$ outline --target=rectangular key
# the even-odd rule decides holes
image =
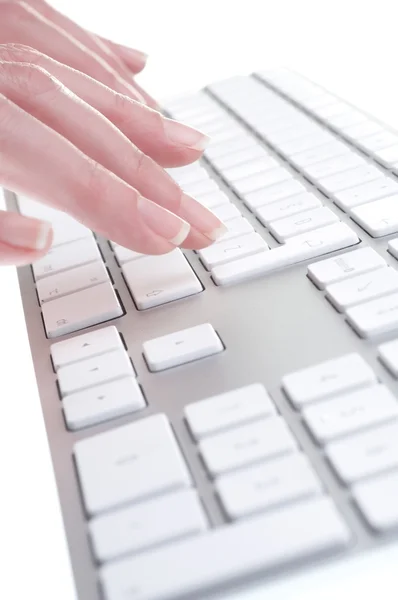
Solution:
[[[249,233],[254,233],[254,229],[250,222],[246,219],[242,217],[237,217],[226,222],[227,231],[216,243],[224,242],[231,239],[236,238]]]
[[[337,215],[327,207],[320,207],[272,222],[269,226],[270,233],[280,242],[283,243],[289,240],[289,238],[335,223],[339,222],[339,219]]]
[[[203,439],[199,444],[199,449],[209,472],[213,477],[217,477],[221,474],[272,458],[276,456],[290,453],[296,450],[297,443],[282,417],[276,416],[256,421],[255,423],[243,425],[238,428]]]
[[[328,259],[314,263],[308,266],[308,275],[319,289],[325,289],[325,287],[338,282],[345,281],[353,277],[379,269],[388,265],[379,253],[369,247],[363,247],[356,250]]]
[[[328,160],[337,156],[341,156],[351,152],[349,147],[345,143],[335,140],[330,143],[320,147],[312,148],[306,151],[294,155],[290,157],[290,161],[299,168],[305,168],[316,163]]]
[[[199,293],[203,288],[186,259],[180,250],[177,249],[167,254],[158,256],[149,256],[141,260],[129,262],[123,265],[122,270],[128,287],[132,295],[138,310],[143,310]]]
[[[398,238],[395,239],[391,240],[390,240],[388,244],[388,252],[393,256],[398,259]]]
[[[360,147],[371,153],[376,151],[385,149],[398,144],[398,136],[390,131],[383,129],[369,136],[363,137],[359,143]]]
[[[394,376],[394,377],[398,378],[398,340],[393,340],[393,341],[385,343],[379,346],[378,350],[380,358],[382,362],[386,367]]]
[[[316,183],[326,194],[332,195],[338,192],[357,186],[366,182],[375,180],[378,178],[383,176],[383,172],[379,169],[371,164],[366,164],[368,165],[361,166],[317,180]]]
[[[126,508],[110,514],[94,518],[89,524],[89,528],[96,558],[100,562],[107,562],[131,554],[143,551],[203,532],[208,528],[205,515],[196,491],[192,490],[182,490],[159,499],[151,500],[139,505]]]
[[[343,135],[349,139],[354,141],[358,141],[382,130],[381,125],[375,121],[368,119],[353,125],[344,128]]]
[[[60,389],[62,396],[109,381],[118,379],[130,376],[134,376],[134,371],[130,360],[126,351],[122,347],[118,349],[65,366],[58,368],[58,380]]]
[[[112,242],[112,247],[116,257],[118,263],[121,267],[125,263],[134,260],[145,257],[146,255],[129,249],[119,245]]]
[[[226,194],[220,190],[215,191],[201,195],[198,201],[203,205],[210,209],[213,209],[222,205],[226,204],[230,204],[230,200]]]
[[[67,340],[55,343],[51,345],[51,356],[54,367],[57,371],[61,367],[72,363],[97,356],[114,350],[123,348],[123,344],[120,336],[115,326],[110,326],[77,336]]]
[[[398,182],[391,178],[387,177],[380,177],[380,178],[352,188],[344,190],[333,195],[334,202],[343,210],[348,212],[354,207],[385,197],[398,193]]]
[[[398,291],[398,272],[392,268],[387,266],[367,274],[361,275],[345,281],[330,285],[326,289],[326,296],[339,311],[343,312],[352,306]]]
[[[170,169],[168,172],[175,181],[181,186],[188,184],[195,183],[199,181],[206,180],[209,178],[209,174],[206,169],[205,169],[196,162],[196,168],[191,168],[183,170],[185,168],[177,169]]]
[[[256,174],[234,182],[233,186],[238,195],[243,196],[251,192],[274,185],[292,178],[292,174],[286,169],[282,167],[271,169],[271,170]]]
[[[361,337],[371,339],[386,333],[393,333],[398,330],[398,294],[395,293],[388,296],[371,301],[359,306],[348,309],[346,314],[348,322]]]
[[[319,199],[313,194],[305,191],[304,193],[295,195],[282,200],[261,206],[255,211],[257,218],[267,227],[274,221],[295,215],[311,209],[320,208],[322,205]]]
[[[191,432],[196,440],[262,418],[275,415],[276,411],[272,401],[262,384],[257,383],[240,388],[190,404],[185,407],[184,413]]]
[[[253,136],[246,132],[242,132],[231,140],[227,140],[220,143],[211,143],[204,153],[206,157],[210,162],[216,158],[229,155],[235,152],[243,150],[252,147],[256,140]]]
[[[245,204],[252,210],[287,198],[293,196],[306,192],[305,186],[299,181],[295,179],[288,179],[280,183],[251,193],[245,194],[242,198]]]
[[[75,267],[93,262],[102,260],[98,247],[93,236],[80,240],[67,245],[51,248],[45,256],[32,264],[33,273],[36,281],[44,277],[59,273]]]
[[[231,168],[237,165],[243,164],[257,158],[264,158],[270,156],[268,151],[257,143],[253,141],[253,145],[245,149],[223,156],[221,156],[212,160],[212,164],[218,171]]]
[[[303,417],[306,424],[315,438],[321,443],[343,436],[356,431],[374,426],[398,417],[398,403],[388,388],[381,383],[368,388],[352,392],[348,394],[320,402],[303,410]]]
[[[109,276],[104,264],[102,261],[97,261],[55,275],[38,280],[37,285],[37,292],[39,300],[41,304],[80,290],[88,288],[104,282],[109,281]]]
[[[147,341],[143,345],[143,352],[150,371],[159,371],[163,370],[219,353],[224,349],[222,342],[212,326],[207,323],[180,331]]]
[[[378,532],[384,533],[389,531],[398,527],[398,505],[397,501],[398,493],[398,470],[369,481],[357,483],[353,487],[353,496],[361,512],[371,527]]]
[[[279,164],[275,159],[269,156],[266,156],[252,160],[248,162],[221,170],[220,172],[224,180],[225,180],[232,185],[241,179],[265,172],[269,170],[278,168]]]
[[[320,495],[322,491],[322,486],[309,461],[303,454],[298,453],[290,456],[277,459],[263,465],[252,467],[242,472],[221,476],[216,482],[215,486],[225,512],[231,520],[236,520],[256,513],[275,508],[281,505],[300,500],[308,496]]]
[[[303,168],[304,173],[310,178],[316,181],[322,178],[346,171],[355,167],[367,164],[365,160],[358,155],[352,152],[343,155],[343,156],[334,157],[328,160],[311,165]]]
[[[212,277],[217,285],[226,285],[239,282],[255,276],[265,275],[274,271],[344,248],[357,244],[359,240],[356,234],[344,223],[337,223],[332,225],[300,235],[290,239],[288,244],[271,250],[267,252],[257,254],[216,267],[212,271]]]
[[[322,399],[358,388],[371,386],[377,382],[376,376],[372,369],[359,354],[352,353],[285,375],[282,380],[282,385],[285,392],[294,406],[298,408]]]
[[[206,177],[208,178],[201,181],[199,181],[182,185],[184,192],[194,196],[199,196],[202,194],[206,194],[212,192],[218,192],[219,188],[218,184],[212,179],[210,177]]]
[[[67,425],[70,430],[77,430],[94,425],[141,410],[146,406],[145,400],[142,394],[141,389],[134,377],[125,377],[115,381],[104,383],[83,391],[74,393],[64,397],[62,402],[64,414]],[[106,357],[111,356],[108,353]]]
[[[123,310],[120,305],[114,290],[110,283],[103,283],[96,286],[43,304],[42,311],[46,333],[49,338],[55,338],[119,317],[123,315]]]
[[[76,241],[85,238],[92,238],[92,232],[88,228],[71,218],[70,219],[65,216],[62,219],[52,222],[53,238],[52,246],[54,247]]]
[[[347,110],[342,113],[337,115],[333,115],[327,118],[325,118],[325,122],[333,127],[339,131],[340,129],[354,125],[362,122],[366,120],[365,115],[359,111],[351,108],[347,108]]]
[[[392,165],[398,161],[398,144],[396,145],[390,146],[374,152],[374,156],[377,160],[383,164],[388,167]]]
[[[348,484],[370,477],[387,470],[398,467],[398,421],[394,421],[351,436],[347,439],[332,441],[325,448],[326,455],[341,480]]]
[[[393,233],[398,232],[398,195],[395,195],[377,200],[373,202],[353,208],[351,212],[352,219],[356,222],[373,237],[379,237]]]
[[[224,223],[242,216],[237,206],[232,203],[226,203],[212,209],[212,212]]]
[[[317,498],[282,509],[273,515],[262,515],[243,522],[213,530],[209,534],[184,540],[173,545],[105,566],[100,573],[106,600],[168,600],[183,595],[189,598],[199,591],[202,598],[207,596],[205,590],[214,586],[219,586],[237,578],[286,566],[296,561],[345,548],[351,539],[349,531],[330,498]],[[178,572],[171,576],[169,565],[178,565]]]
[[[161,413],[79,441],[74,445],[74,453],[86,509],[89,514],[93,515],[119,507],[129,503],[138,502],[170,492],[191,487],[190,475],[166,416]]]
[[[283,154],[288,157],[292,155],[330,143],[336,138],[330,133],[320,129],[319,132],[300,138],[276,144],[276,148]]]
[[[258,233],[252,233],[224,241],[219,241],[218,243],[198,251],[199,256],[206,267],[209,270],[218,265],[260,252],[268,251],[269,247]]]

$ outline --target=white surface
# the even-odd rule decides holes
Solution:
[[[53,362],[55,369],[82,360],[103,354],[118,348],[123,348],[122,341],[118,331],[115,326],[110,326],[100,329],[76,336],[73,338],[51,344],[51,353]]]
[[[89,0],[56,0],[55,4],[85,25],[121,41],[142,48],[152,55],[147,70],[140,82],[149,84],[153,91],[165,95],[206,84],[209,80],[276,64],[289,64],[394,126],[398,126],[398,89],[394,75],[396,68],[396,20],[385,16],[391,14],[392,0],[380,0],[377,4],[343,0],[326,3],[313,0],[266,2],[246,0],[244,6],[224,0],[202,0],[194,12],[194,27],[192,2],[177,0],[130,3],[120,0],[102,4]],[[75,596],[68,561],[54,482],[25,327],[15,270],[9,268],[1,268],[0,354],[2,395],[8,401],[2,403],[4,418],[0,420],[0,466],[2,477],[0,524],[0,554],[5,556],[1,579],[1,594],[11,600],[18,600],[35,595],[44,600],[73,600]],[[398,561],[398,543],[371,556],[367,555],[272,584],[267,588],[229,595],[228,600],[271,600],[327,600],[378,597],[388,600],[396,599],[396,565]],[[23,544],[15,528],[16,520],[23,535]]]

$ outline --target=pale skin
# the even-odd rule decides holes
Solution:
[[[209,139],[202,132],[164,117],[156,110],[156,102],[134,82],[133,76],[145,68],[146,56],[141,52],[112,43],[84,30],[41,0],[0,1],[0,185],[66,212],[91,229],[125,246],[142,253],[163,254],[177,247],[199,249],[209,245],[224,233],[225,228],[215,215],[181,190],[163,168],[191,164],[200,157]],[[29,264],[44,255],[52,245],[51,225],[17,214],[0,211],[0,264]]]

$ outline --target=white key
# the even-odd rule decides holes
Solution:
[[[343,113],[337,115],[333,115],[324,119],[330,125],[338,130],[347,127],[366,121],[366,116],[362,113],[354,109],[349,108]]]
[[[398,470],[371,481],[361,482],[353,486],[353,496],[360,510],[372,528],[379,532],[385,532],[398,526],[398,505],[396,500],[398,496]]]
[[[141,258],[145,257],[146,255],[129,249],[124,247],[117,244],[112,243],[113,250],[115,254],[118,264],[121,266],[127,262]]]
[[[254,159],[260,158],[264,158],[269,156],[269,154],[265,148],[261,147],[260,144],[253,142],[253,145],[245,149],[223,156],[221,156],[212,160],[212,163],[218,171],[226,169],[245,163]]]
[[[350,307],[379,297],[387,295],[398,290],[398,272],[392,268],[387,266],[373,272],[355,277],[349,280],[330,285],[326,289],[326,296],[339,311],[343,312]]]
[[[214,144],[214,142],[206,149],[204,153],[206,157],[211,161],[216,158],[229,155],[238,151],[244,150],[253,146],[253,143],[256,143],[256,139],[252,136],[246,132],[240,134],[233,139],[225,141],[221,143]]]
[[[398,466],[398,422],[393,420],[393,422],[351,436],[347,439],[333,441],[326,446],[325,451],[328,458],[341,480],[348,484],[369,477]]]
[[[291,238],[289,243],[269,251],[241,259],[216,267],[212,271],[212,277],[217,285],[226,285],[238,282],[255,276],[264,275],[285,267],[340,249],[356,244],[359,240],[355,233],[344,223],[337,223],[326,227]]]
[[[322,130],[317,133],[297,139],[276,144],[276,146],[284,155],[289,157],[292,155],[327,144],[335,140],[334,136],[326,131]]]
[[[393,233],[398,232],[398,195],[377,200],[373,202],[353,208],[351,212],[352,218],[356,222],[373,237],[379,237]]]
[[[314,94],[307,98],[300,100],[300,104],[301,104],[307,108],[312,110],[332,104],[335,102],[335,98],[331,94],[325,93],[320,92],[322,91],[316,92],[314,90]]]
[[[219,190],[215,192],[215,191],[201,195],[198,199],[200,203],[210,209],[213,209],[218,206],[231,203],[227,195]]]
[[[298,408],[319,400],[358,388],[371,386],[377,382],[375,373],[359,354],[352,353],[316,365],[284,376],[282,380],[283,388],[292,403]]]
[[[301,193],[306,192],[306,188],[302,183],[295,179],[287,179],[287,180],[275,185],[244,195],[243,200],[248,207],[252,210],[254,210],[259,207],[273,203]]]
[[[74,292],[91,287],[104,282],[109,281],[108,273],[103,262],[97,261],[55,275],[38,280],[37,285],[37,292],[40,303],[44,303]]]
[[[143,348],[144,356],[151,371],[159,371],[219,353],[224,349],[222,342],[212,326],[207,323],[176,332],[157,338],[148,341],[143,344]]]
[[[305,168],[317,163],[328,160],[335,157],[351,153],[350,148],[345,144],[339,141],[335,140],[318,148],[312,148],[306,151],[293,155],[290,159],[292,163],[301,168]]]
[[[209,176],[208,178],[197,182],[185,184],[182,187],[185,193],[195,196],[199,196],[202,194],[206,194],[212,192],[218,192],[219,188],[218,184],[212,179]]]
[[[262,384],[257,383],[233,390],[186,406],[184,413],[190,429],[196,440],[258,419],[275,415],[276,411],[272,401]]]
[[[81,239],[86,238],[92,238],[92,232],[86,227],[71,218],[70,220],[63,217],[63,219],[52,223],[53,235],[53,240],[52,244],[54,247]]]
[[[227,221],[226,225],[227,227],[227,231],[216,243],[224,242],[231,239],[250,233],[254,233],[254,229],[248,220],[242,217],[237,217]]]
[[[122,270],[129,289],[139,310],[143,310],[198,293],[202,291],[202,286],[181,251],[177,249],[170,253],[163,255],[147,257],[141,260],[129,262],[123,265]]]
[[[26,216],[48,221],[49,222],[53,222],[64,219],[67,222],[72,219],[66,213],[30,198],[22,195],[18,195],[17,200],[20,213]]]
[[[252,467],[242,472],[222,476],[216,481],[215,486],[225,511],[230,519],[234,520],[248,516],[254,513],[275,508],[279,505],[300,500],[304,497],[318,495],[322,493],[322,487],[308,460],[304,455],[298,453],[287,457],[276,459],[264,465]]]
[[[188,184],[195,183],[199,181],[206,180],[209,178],[209,173],[202,167],[198,164],[196,164],[196,168],[193,168],[185,170],[171,169],[168,171],[175,181],[181,186]]]
[[[338,216],[328,208],[322,207],[303,212],[289,217],[272,222],[269,226],[270,231],[275,238],[280,242],[286,242],[291,238],[306,232],[339,222]]]
[[[96,286],[43,304],[42,311],[46,331],[49,338],[53,338],[68,334],[102,322],[122,316],[123,310],[120,305],[114,290],[110,283],[103,283]]]
[[[98,385],[89,389],[66,396],[62,401],[64,414],[67,425],[70,430],[77,430],[104,422],[145,408],[146,404],[139,385],[135,379],[131,377],[125,377],[125,378],[110,382]],[[112,356],[107,353],[106,357]]]
[[[197,252],[206,267],[209,270],[218,265],[224,264],[231,261],[260,252],[268,251],[269,247],[258,233],[252,233],[225,241],[221,241]]]
[[[58,368],[58,380],[60,389],[62,396],[109,381],[115,380],[125,377],[134,376],[134,371],[130,360],[124,348],[119,348],[110,352],[75,363]]]
[[[346,103],[342,101],[340,101],[336,98],[335,104],[329,104],[326,106],[320,107],[313,111],[313,113],[325,120],[329,119],[331,117],[345,113],[348,110],[350,110],[350,106]]]
[[[68,269],[92,262],[102,260],[98,247],[92,235],[91,237],[77,241],[67,245],[51,248],[45,256],[32,264],[34,276],[36,281],[44,277],[59,273]]]
[[[380,345],[378,349],[380,358],[383,363],[396,378],[398,378],[398,340],[394,340]]]
[[[266,188],[273,185],[292,178],[292,174],[288,170],[283,167],[279,167],[265,172],[256,174],[233,183],[234,188],[238,194],[243,195],[261,188]]]
[[[353,277],[379,269],[383,267],[387,264],[378,252],[369,247],[363,247],[356,250],[328,259],[314,263],[308,266],[308,275],[318,288],[323,289],[328,285],[347,280]]]
[[[398,182],[391,178],[385,177],[380,177],[380,178],[352,188],[341,191],[333,195],[333,200],[342,210],[347,211],[356,206],[363,204],[394,194],[398,194]]]
[[[91,516],[129,503],[138,502],[169,492],[191,487],[190,475],[166,416],[161,413],[79,441],[73,447],[86,510]]]
[[[335,157],[325,161],[316,163],[303,168],[304,171],[307,176],[315,180],[348,170],[358,166],[367,164],[365,159],[352,152],[343,155]]]
[[[392,333],[398,329],[398,294],[397,293],[371,301],[359,306],[348,309],[346,315],[349,323],[361,337],[368,338],[373,338],[381,335],[385,333]]]
[[[302,122],[292,124],[282,130],[278,129],[278,130],[269,132],[266,136],[269,143],[278,147],[286,142],[301,139],[308,136],[316,136],[323,131],[319,125],[309,119],[304,118]]]
[[[398,144],[398,136],[390,131],[386,130],[382,130],[378,132],[364,138],[360,140],[359,145],[367,151],[372,152],[385,149]]]
[[[242,425],[238,428],[202,439],[199,443],[199,449],[208,470],[212,476],[216,477],[229,471],[235,470],[257,462],[261,462],[276,456],[290,453],[296,451],[297,443],[282,417],[276,416],[263,419],[251,424]]]
[[[367,119],[356,124],[348,126],[343,128],[343,135],[351,140],[358,141],[369,136],[374,134],[380,132],[382,129],[381,125],[374,121]]]
[[[99,562],[107,562],[123,556],[145,550],[203,532],[207,529],[207,522],[197,494],[194,490],[185,490],[165,496],[160,499],[151,500],[139,505],[120,510],[109,515],[105,515],[94,518],[89,524],[90,533],[96,557]]]
[[[283,509],[271,515],[262,515],[243,522],[213,530],[207,534],[181,541],[169,547],[156,549],[150,552],[105,566],[100,573],[106,600],[169,600],[183,595],[189,599],[199,592],[202,599],[208,597],[205,589],[260,572],[265,573],[278,567],[282,567],[296,561],[345,548],[349,543],[351,534],[329,498],[317,498]],[[170,573],[170,565],[178,565],[178,570]]]
[[[398,238],[395,239],[391,240],[390,240],[388,244],[388,250],[391,255],[398,259]]]
[[[234,204],[230,203],[228,204],[223,204],[212,209],[212,211],[222,222],[226,222],[230,220],[235,219],[242,216],[238,208]]]
[[[362,184],[368,181],[371,181],[383,176],[382,171],[373,165],[366,165],[345,171],[317,180],[317,185],[325,192],[331,194]]]
[[[391,146],[387,148],[374,152],[374,156],[383,164],[390,166],[398,161],[398,143],[397,145]]]
[[[232,185],[237,181],[269,170],[279,168],[279,163],[274,158],[267,156],[248,162],[222,170],[221,175],[226,181]]]
[[[262,224],[268,227],[272,222],[281,219],[316,208],[320,208],[322,205],[319,199],[313,194],[305,191],[304,193],[292,196],[282,200],[261,206],[255,211],[256,215]]]
[[[115,326],[110,326],[77,336],[67,340],[55,343],[51,345],[51,356],[54,367],[57,371],[61,367],[72,363],[97,356],[114,350],[123,348],[122,340]]]
[[[328,441],[371,426],[377,425],[398,417],[398,402],[388,388],[381,384],[352,392],[348,394],[320,402],[303,410],[303,417],[306,424],[314,436],[321,444]]]

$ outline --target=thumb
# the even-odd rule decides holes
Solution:
[[[40,220],[26,217],[14,212],[0,211],[0,265],[11,265],[20,266],[25,264],[29,264],[42,257],[48,250],[52,241],[52,231],[50,223],[45,222]]]

